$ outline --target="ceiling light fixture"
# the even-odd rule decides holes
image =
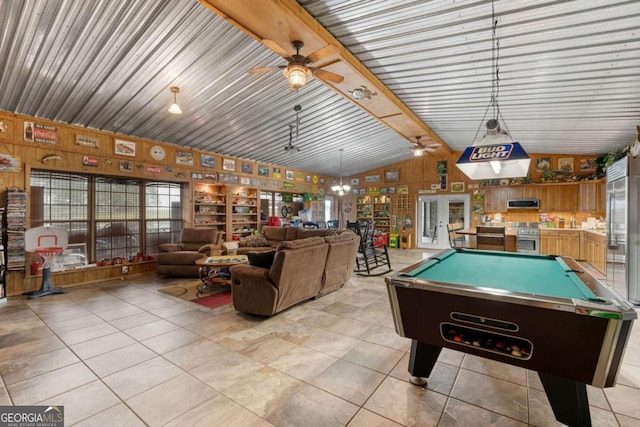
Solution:
[[[455,165],[470,178],[474,180],[506,178],[522,177],[527,176],[531,160],[519,142],[514,142],[506,127],[506,123],[501,113],[498,101],[499,91],[499,42],[496,32],[498,21],[495,16],[494,1],[492,1],[492,74],[493,72],[491,99],[476,133],[472,146],[465,149]],[[493,113],[494,117],[486,122],[486,134],[478,140],[477,137],[490,107],[493,107]],[[505,129],[501,128],[498,118],[502,119]]]
[[[331,190],[336,193],[337,193],[338,196],[343,196],[347,193],[348,193],[351,188],[349,185],[343,183],[343,179],[342,175],[343,171],[342,163],[343,149],[339,149],[340,153],[340,180],[338,185],[331,186]]]
[[[425,146],[421,143],[420,142],[421,136],[416,136],[416,141],[415,145],[413,149],[413,153],[415,157],[419,157],[423,155],[425,150]]]
[[[170,90],[173,94],[173,104],[169,107],[168,111],[173,114],[182,114],[182,110],[181,109],[177,103],[176,99],[177,95],[180,91],[179,87],[171,87]]]
[[[354,99],[359,100],[367,99],[371,99],[372,96],[376,96],[378,92],[373,92],[367,88],[364,85],[359,88],[347,91],[353,96]]]
[[[312,75],[311,70],[305,66],[300,64],[289,64],[283,71],[284,76],[288,79],[288,82],[291,89],[296,90],[304,86],[306,82]]]

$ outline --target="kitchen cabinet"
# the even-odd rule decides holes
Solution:
[[[578,183],[566,183],[564,184],[543,184],[538,187],[538,196],[540,200],[540,210],[546,212],[574,212],[578,210]]]
[[[540,253],[547,254],[551,254],[571,257],[577,259],[581,259],[581,239],[580,230],[556,229],[540,229]]]
[[[580,230],[558,230],[558,238],[557,246],[559,255],[571,257],[575,259],[581,259],[580,246]]]
[[[507,212],[507,203],[509,191],[509,187],[495,187],[493,188],[484,188],[484,212],[490,213],[499,212]]]
[[[605,238],[604,234],[600,234],[587,231],[582,231],[582,256],[584,260],[597,270],[604,274],[606,269],[606,261]]]
[[[522,185],[520,186],[509,186],[508,191],[507,200],[528,199],[538,199],[538,186],[534,185]]]
[[[606,183],[604,179],[596,181],[584,181],[579,184],[578,205],[578,210],[584,212],[605,212]]]
[[[539,237],[540,241],[540,254],[558,254],[558,237],[557,230],[547,230],[541,229]]]

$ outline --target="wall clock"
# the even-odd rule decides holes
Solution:
[[[154,146],[150,149],[150,153],[153,159],[158,161],[164,159],[166,155],[164,148],[160,146]]]

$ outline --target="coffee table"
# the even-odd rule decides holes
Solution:
[[[223,286],[229,286],[231,282],[230,278],[229,267],[239,264],[245,264],[249,262],[246,255],[220,255],[218,256],[204,257],[196,260],[196,265],[200,266],[199,271],[199,276],[201,283],[197,289],[198,293],[205,293],[208,287]]]

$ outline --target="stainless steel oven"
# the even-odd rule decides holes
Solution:
[[[539,254],[539,236],[523,235],[517,235],[516,240],[517,248],[517,252],[528,253],[532,253]]]
[[[540,253],[539,227],[539,223],[535,222],[522,222],[520,223],[516,223],[511,227],[516,229],[516,238],[517,252],[526,253],[531,253],[536,254]]]

